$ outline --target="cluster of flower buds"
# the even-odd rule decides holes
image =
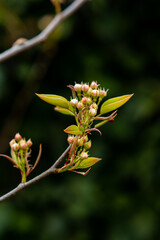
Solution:
[[[41,153],[41,144],[39,154],[35,163],[33,167],[29,162],[28,157],[30,157],[31,150],[30,149],[32,145],[32,143],[31,139],[25,140],[27,139],[23,138],[22,137],[18,132],[13,139],[9,142],[11,149],[11,158],[5,155],[3,156],[9,159],[14,165],[16,167],[20,170],[22,178],[22,182],[26,182],[26,179],[28,175],[32,172],[37,165],[40,159]]]
[[[20,137],[22,136],[18,133],[14,136],[16,137],[10,141],[10,146],[12,151],[16,152],[22,150],[28,151],[31,146],[32,146],[32,142],[30,138],[27,142],[24,138]]]
[[[85,83],[84,85],[84,83],[78,84],[76,83],[74,86],[74,90],[78,93],[78,97],[80,93],[85,96],[88,96],[94,99],[97,99],[98,97],[102,100],[107,94],[107,91],[103,90],[105,89],[98,88],[98,86],[97,82],[93,81],[92,82],[90,85]]]

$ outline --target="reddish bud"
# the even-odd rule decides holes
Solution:
[[[83,97],[81,101],[82,102],[80,103],[87,104],[87,98],[85,97]]]
[[[18,141],[20,141],[22,137],[21,136],[18,132],[15,136],[15,140]]]
[[[86,135],[84,136],[83,137],[83,141],[86,142],[88,141],[88,136]]]
[[[89,107],[95,109],[97,110],[98,107],[96,103],[94,103]]]
[[[70,101],[72,106],[75,107],[77,105],[78,101],[76,98],[74,99],[73,99]]]
[[[83,84],[82,87],[82,91],[87,92],[89,89],[89,85],[87,84]]]
[[[77,144],[78,142],[78,146],[83,146],[84,145],[84,141],[83,138],[79,138],[81,139],[78,139]]]
[[[90,149],[91,147],[91,141],[89,141],[84,144],[85,149]]]
[[[74,142],[75,138],[74,136],[68,136],[68,139],[67,140],[69,144],[72,144]]]
[[[80,92],[82,89],[82,85],[80,84],[75,84],[74,88],[76,92]]]
[[[90,85],[92,89],[97,89],[98,86],[97,83],[98,82],[92,81],[91,85]]]
[[[100,90],[99,92],[99,96],[103,98],[104,97],[107,95],[107,91],[103,90]]]
[[[30,138],[27,142],[27,146],[30,147],[31,147],[33,143],[32,142]]]
[[[89,111],[90,116],[94,117],[97,113],[97,110],[93,108],[92,107]]]
[[[11,148],[12,146],[12,145],[16,143],[15,139],[12,139],[9,144],[10,146]]]
[[[88,154],[86,152],[82,152],[80,156],[82,159],[87,159],[88,158]]]
[[[20,146],[16,143],[14,143],[11,147],[12,150],[14,151],[18,151],[19,147]]]
[[[97,97],[99,96],[99,91],[97,90],[93,90],[92,92],[92,96],[96,98]]]
[[[113,118],[108,121],[111,122],[112,122],[116,119]]]
[[[76,106],[77,108],[77,109],[81,110],[84,106],[83,103],[79,102],[78,102]]]

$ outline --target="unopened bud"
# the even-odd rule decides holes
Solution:
[[[12,150],[14,151],[18,151],[19,147],[20,146],[16,143],[14,143],[11,147]]]
[[[21,136],[18,132],[15,136],[15,140],[18,141],[20,141],[22,137]]]
[[[88,158],[88,154],[86,152],[82,152],[80,156],[82,159],[87,159]]]
[[[74,136],[68,136],[68,139],[67,140],[69,144],[72,144],[74,142],[75,138]]]
[[[76,106],[77,108],[77,109],[81,110],[84,106],[83,103],[79,102],[78,102]]]
[[[94,117],[97,113],[96,109],[92,108],[89,110],[89,112],[90,116]]]
[[[88,136],[86,135],[84,136],[83,137],[83,141],[86,142],[88,141]]]
[[[90,97],[92,94],[92,88],[90,86],[87,93]]]
[[[74,89],[76,92],[80,92],[82,89],[82,85],[80,84],[75,84]]]
[[[27,142],[27,146],[30,147],[31,147],[33,143],[32,142],[30,138]]]
[[[73,99],[70,101],[72,106],[75,107],[77,105],[78,101],[76,98],[74,99]]]
[[[97,89],[97,86],[98,88],[97,82],[93,81],[92,80],[91,87],[93,89]]]
[[[12,139],[9,144],[10,146],[11,148],[12,146],[12,145],[16,143],[15,139]]]
[[[92,96],[96,98],[97,97],[99,96],[99,91],[97,90],[93,90],[92,92]]]
[[[91,105],[92,101],[91,98],[87,98],[86,101],[87,104],[90,105]]]
[[[77,144],[78,142],[78,146],[80,146],[80,147],[84,145],[84,141],[83,138],[79,138],[81,139],[78,139]]]
[[[94,103],[89,107],[95,109],[97,110],[98,107],[96,103]]]
[[[99,92],[99,96],[102,98],[106,96],[107,95],[107,91],[104,90],[100,90]]]
[[[90,149],[91,147],[91,141],[89,141],[84,144],[85,149]]]
[[[116,119],[112,118],[108,121],[111,122],[112,122]]]
[[[81,101],[82,102],[80,103],[87,104],[87,98],[85,97],[83,97]]]
[[[83,84],[82,87],[82,91],[87,92],[89,89],[89,85],[87,84]]]
[[[27,148],[27,144],[25,140],[23,138],[21,141],[20,139],[19,145],[21,149],[26,150]]]

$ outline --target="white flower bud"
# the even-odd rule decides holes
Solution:
[[[74,89],[76,92],[80,92],[82,89],[82,85],[80,84],[75,84]]]
[[[97,89],[98,85],[97,86],[97,82],[93,81],[91,84],[91,88],[93,89]]]
[[[86,152],[82,152],[80,156],[82,159],[87,159],[88,158],[88,154]]]
[[[87,92],[89,89],[89,85],[87,84],[83,84],[82,87],[82,91]]]
[[[78,101],[77,99],[73,99],[70,101],[72,106],[75,107],[77,105]]]
[[[96,98],[97,97],[99,96],[99,91],[97,90],[93,90],[92,92],[92,96]]]
[[[92,107],[89,111],[90,116],[94,117],[97,113],[97,110],[93,108]]]
[[[15,140],[18,141],[20,141],[22,137],[21,136],[18,132],[15,136]]]

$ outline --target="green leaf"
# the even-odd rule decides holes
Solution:
[[[80,163],[77,162],[75,166],[75,169],[79,169],[77,168],[81,169],[88,168],[92,166],[98,162],[99,161],[103,159],[99,158],[90,157],[81,161],[80,162]]]
[[[50,104],[61,107],[65,108],[69,108],[69,103],[67,99],[61,96],[48,94],[35,94],[44,101]]]
[[[73,113],[68,109],[57,106],[53,109],[56,111],[65,115],[75,116],[74,113]]]
[[[79,130],[78,126],[74,125],[72,125],[68,127],[63,131],[69,134],[76,135],[82,134],[83,133]]]
[[[104,114],[114,110],[120,107],[126,103],[133,95],[134,94],[129,94],[131,95],[125,95],[118,97],[112,98],[108,100],[103,103],[100,110],[100,114]]]

